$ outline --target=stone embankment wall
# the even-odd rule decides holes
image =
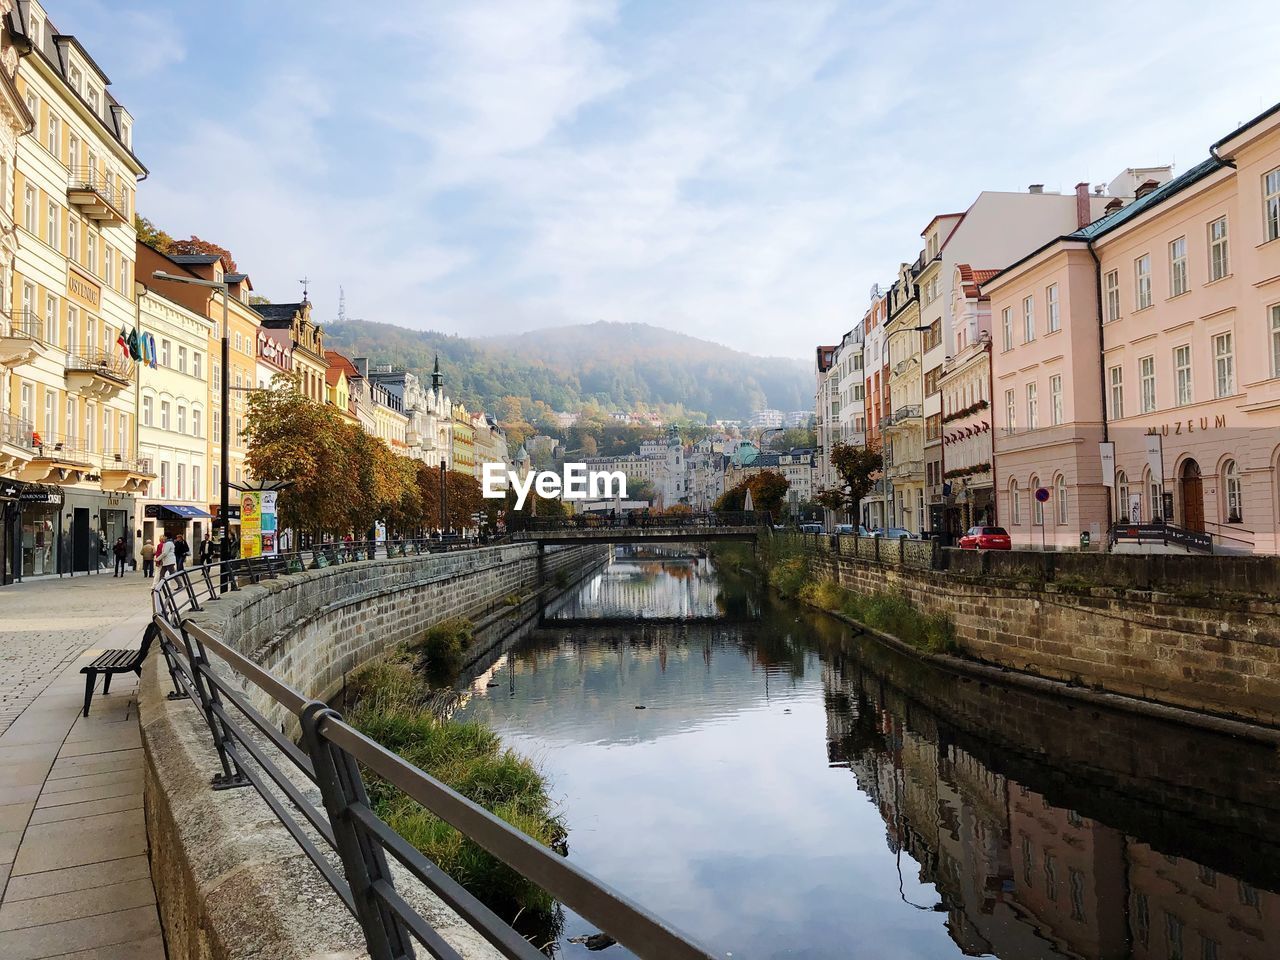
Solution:
[[[208,729],[199,710],[188,700],[167,701],[170,682],[161,657],[153,654],[146,663],[138,695],[146,758],[144,790],[152,870],[170,960],[231,960],[250,956],[297,960],[322,956],[353,958],[367,955],[359,926],[254,788],[213,791],[209,778],[221,772]],[[195,616],[205,627],[307,697],[327,700],[341,690],[345,674],[438,622],[456,616],[479,617],[543,583],[570,582],[605,560],[610,548],[601,545],[548,549],[541,558],[534,544],[511,544],[462,552],[371,561],[311,571],[250,586],[222,598]],[[485,940],[401,870],[396,887],[466,960],[488,960],[500,956]],[[297,732],[291,717],[253,687],[245,695],[276,726]],[[299,771],[293,784],[319,806],[318,791]],[[277,790],[288,812],[301,823],[303,819]]]
[[[1280,563],[1271,558],[1110,556],[1089,554],[989,553],[943,550],[926,543],[908,543],[903,551],[884,543],[878,560],[865,538],[794,537],[795,544],[809,553],[814,573],[860,593],[891,592],[903,594],[925,613],[947,615],[953,620],[961,647],[968,656],[993,664],[1176,706],[1280,726]]]

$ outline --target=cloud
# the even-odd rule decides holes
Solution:
[[[140,209],[173,231],[201,233],[228,245],[267,295],[287,300],[303,272],[312,277],[319,315],[332,315],[341,283],[353,316],[481,334],[594,319],[652,322],[763,353],[808,357],[815,342],[832,342],[861,316],[869,284],[887,280],[920,249],[919,232],[935,213],[964,209],[981,190],[1108,180],[1122,167],[1176,159],[1184,167],[1204,156],[1209,143],[1263,107],[1266,91],[1280,88],[1280,64],[1268,54],[1267,7],[1259,2],[1216,12],[1179,1],[1135,35],[1103,3],[1084,2],[1067,18],[1023,5],[999,4],[978,18],[959,4],[764,3],[624,4],[610,0],[481,0],[464,4],[342,4],[295,2],[272,8],[237,5],[200,36],[172,37],[168,7],[143,3],[125,12],[145,25],[128,49],[153,79],[128,91],[152,177],[140,191]],[[1205,50],[1226,45],[1251,71],[1222,71]]]

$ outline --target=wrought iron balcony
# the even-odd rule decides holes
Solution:
[[[0,412],[0,473],[13,473],[33,457],[33,440],[34,432],[32,423],[9,412]]]
[[[107,400],[115,396],[131,385],[136,365],[114,350],[91,349],[66,355],[65,371],[68,387],[83,395]]]
[[[885,471],[890,478],[897,479],[916,477],[924,478],[925,472],[923,459],[907,459],[897,461],[886,466]]]
[[[96,472],[96,457],[85,444],[76,438],[54,435],[44,436],[37,430],[33,430],[30,437],[31,457],[18,467],[17,478],[27,482],[65,485],[78,483],[88,479]]]
[[[108,451],[101,455],[100,479],[103,490],[109,492],[144,493],[155,478],[150,458],[137,459],[128,453]]]
[[[127,195],[123,189],[118,189],[109,178],[93,167],[79,166],[71,168],[68,179],[67,193],[69,202],[90,218],[106,224],[122,223],[127,220]]]
[[[12,317],[0,311],[0,366],[15,367],[32,361],[38,356],[41,349],[45,344],[43,321],[32,310],[23,309]]]
[[[911,424],[922,420],[923,414],[921,405],[904,405],[899,407],[890,415],[886,417],[882,426],[886,429]]]

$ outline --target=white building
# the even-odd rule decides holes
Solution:
[[[753,412],[746,425],[749,430],[754,430],[780,428],[784,423],[784,414],[779,410],[771,408],[765,408]]]
[[[140,531],[143,541],[156,542],[160,532],[169,537],[181,533],[193,544],[210,531],[208,443],[210,417],[207,409],[209,365],[208,346],[214,333],[214,323],[138,283],[140,329],[154,340],[157,348],[156,365],[139,364],[139,455],[154,478],[136,503],[134,531]]]

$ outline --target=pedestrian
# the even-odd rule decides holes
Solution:
[[[154,560],[156,549],[150,540],[146,540],[141,548],[141,552],[144,576],[150,578],[154,576]]]
[[[185,538],[185,534],[176,534],[174,541],[174,548],[176,568],[179,572],[185,568],[185,562],[190,552],[190,547]]]
[[[207,565],[212,563],[214,559],[214,545],[210,534],[206,533],[198,548],[197,561],[199,565]]]
[[[157,546],[156,557],[156,562],[159,569],[158,579],[162,581],[167,577],[175,572],[176,564],[176,555],[173,539],[162,539]]]
[[[128,551],[124,536],[119,536],[115,542],[113,549],[115,561],[113,577],[125,577],[125,564]]]

